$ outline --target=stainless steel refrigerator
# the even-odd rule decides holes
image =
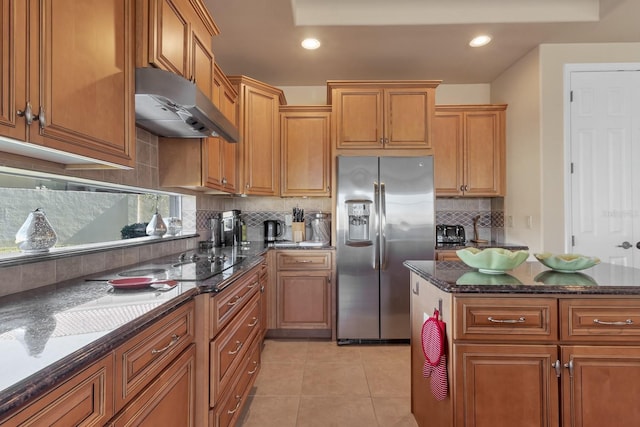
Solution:
[[[337,266],[337,336],[339,344],[367,342],[389,342],[410,340],[410,301],[409,270],[401,264],[406,260],[433,260],[435,247],[433,160],[431,156],[417,157],[355,157],[339,156],[337,160],[336,250]]]

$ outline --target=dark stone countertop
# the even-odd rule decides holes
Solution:
[[[436,244],[435,250],[457,250],[472,247],[480,249],[491,248],[502,248],[512,250],[529,250],[528,246],[525,245],[515,244],[504,242],[498,242],[492,241],[485,243],[475,243],[468,241],[469,242],[458,244],[452,244],[442,243]]]
[[[242,248],[243,261],[222,273],[200,282],[190,281],[180,281],[172,290],[160,291],[152,288],[123,290],[114,289],[104,280],[86,280],[96,275],[71,280],[53,285],[0,298],[0,419],[42,394],[117,347],[152,322],[202,293],[220,292],[244,273],[260,263],[268,249],[260,242]],[[178,253],[170,256],[104,272],[104,276],[114,275],[120,271],[152,265],[164,265],[176,262]],[[231,247],[221,251],[233,251]]]
[[[555,294],[578,295],[640,295],[640,269],[603,263],[576,273],[564,273],[554,271],[536,261],[528,261],[502,275],[481,273],[460,261],[419,261],[408,260],[403,263],[410,270],[445,292],[459,294]]]

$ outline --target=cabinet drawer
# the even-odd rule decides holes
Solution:
[[[496,340],[507,339],[511,341],[548,341],[557,339],[558,334],[557,330],[558,318],[557,304],[555,299],[547,298],[491,298],[456,298],[455,311],[456,323],[454,333],[454,340]]]
[[[213,338],[242,308],[260,288],[259,281],[260,266],[257,266],[238,279],[237,281],[228,287],[220,294],[213,296],[214,300],[211,306],[211,331],[210,338]]]
[[[325,251],[307,251],[303,252],[297,251],[279,251],[276,255],[276,262],[277,270],[308,270],[331,269],[331,252]]]
[[[32,404],[23,408],[15,415],[8,419],[0,420],[1,426],[39,426],[43,425],[70,426],[103,426],[114,413],[112,399],[113,352],[108,356],[90,366]]]
[[[210,406],[214,406],[226,387],[230,384],[235,370],[242,361],[249,348],[250,344],[258,333],[260,329],[260,297],[257,293],[246,306],[211,343],[210,355],[211,359],[210,372]]]
[[[225,395],[218,406],[213,413],[214,421],[209,425],[217,427],[227,427],[235,424],[241,412],[243,407],[246,403],[246,399],[250,388],[258,374],[260,366],[260,341],[256,339],[236,374],[236,382]]]
[[[116,349],[115,404],[117,412],[136,394],[149,383],[183,350],[194,341],[194,303],[191,301],[170,313],[141,332]]]
[[[564,299],[560,300],[561,322],[561,339],[569,341],[632,341],[637,342],[640,337],[640,300],[636,299]]]

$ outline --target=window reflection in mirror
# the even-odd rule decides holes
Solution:
[[[15,242],[16,234],[31,212],[39,208],[44,211],[58,238],[55,248],[72,248],[79,245],[110,243],[121,240],[146,236],[146,226],[157,210],[165,221],[170,217],[181,217],[182,198],[187,196],[172,193],[154,192],[149,190],[87,180],[71,177],[59,176],[4,167],[0,167],[0,257],[5,258],[20,254]]]

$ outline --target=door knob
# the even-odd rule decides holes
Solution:
[[[617,246],[618,247],[620,247],[624,249],[628,249],[632,247],[632,246],[628,241],[624,241],[622,244]],[[637,243],[640,244],[640,242]]]

